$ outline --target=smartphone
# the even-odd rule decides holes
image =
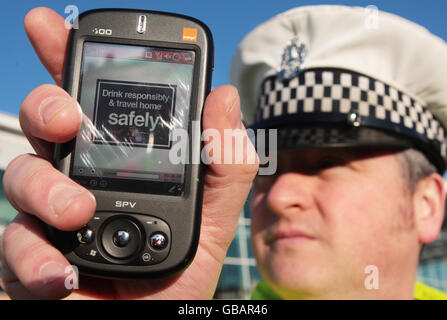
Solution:
[[[96,198],[97,208],[92,220],[80,230],[65,232],[48,226],[48,238],[81,273],[95,276],[124,278],[169,276],[181,272],[190,264],[197,250],[200,232],[203,186],[203,168],[200,162],[202,106],[211,86],[214,53],[212,35],[205,24],[194,18],[171,13],[126,9],[99,9],[81,13],[78,18],[78,29],[72,29],[69,37],[63,81],[63,88],[80,102],[83,112],[82,126],[74,140],[56,145],[54,155],[55,167],[81,185],[89,189]],[[179,158],[179,153],[186,151],[187,155]]]

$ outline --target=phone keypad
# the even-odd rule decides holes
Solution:
[[[166,222],[156,217],[138,214],[107,212],[96,212],[94,218],[82,229],[75,233],[75,241],[77,244],[73,251],[80,257],[93,262],[111,264],[142,265],[150,265],[157,264],[166,259],[170,250],[171,241],[170,229]],[[90,236],[89,241],[85,241],[86,233]]]

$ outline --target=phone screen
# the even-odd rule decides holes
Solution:
[[[168,155],[173,146],[172,135],[173,130],[179,128],[188,130],[195,57],[195,51],[130,45],[84,42],[79,92],[78,98],[84,113],[82,126],[77,134],[70,172],[70,177],[91,189],[111,190],[172,195],[182,195],[184,190],[185,164],[172,164]]]

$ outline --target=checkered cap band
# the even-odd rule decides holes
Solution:
[[[330,128],[326,129],[318,127],[310,127],[301,129],[294,128],[289,130],[281,130],[279,138],[281,144],[282,141],[286,145],[297,145],[305,143],[312,145],[317,143],[318,145],[327,143],[332,144],[336,144],[344,142],[346,138],[345,131],[335,128]]]
[[[346,139],[345,131],[337,128],[327,128],[327,129],[319,127],[307,127],[305,128],[292,128],[288,130],[281,130],[278,137],[280,143],[288,146],[306,144],[310,145],[333,144],[344,143]]]
[[[371,141],[380,141],[381,146],[396,147],[411,146],[411,142],[406,138],[405,141],[390,134],[373,128],[359,127],[335,126],[326,126],[305,125],[298,127],[289,127],[279,128],[278,133],[278,146],[280,149],[308,147],[317,147],[337,146],[344,147],[356,145],[357,146],[371,146]]]
[[[446,146],[443,127],[433,114],[418,102],[407,94],[379,80],[352,71],[340,69],[309,69],[300,73],[297,77],[283,81],[274,76],[266,78],[261,85],[261,92],[253,128],[271,128],[287,125],[297,125],[313,123],[330,123],[373,128],[407,137],[421,145],[429,148],[444,159],[446,155]],[[309,138],[317,144],[321,137],[309,133]],[[342,133],[333,138],[343,140]]]

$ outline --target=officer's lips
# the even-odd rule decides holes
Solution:
[[[270,233],[268,233],[265,239],[265,244],[269,245],[282,242],[293,241],[307,241],[314,240],[317,238],[315,237],[309,233],[299,229],[295,229],[285,228],[283,229],[277,229]]]

